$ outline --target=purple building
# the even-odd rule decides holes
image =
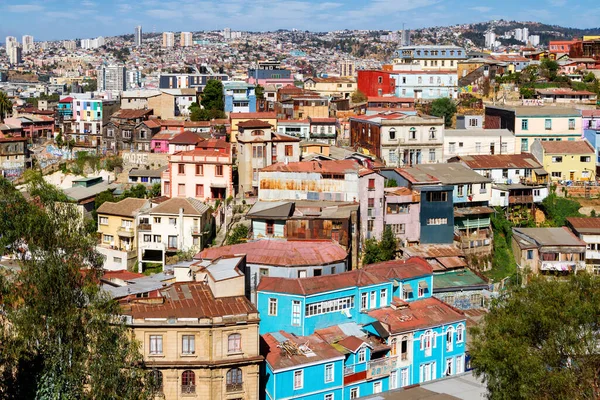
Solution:
[[[384,218],[385,226],[390,226],[395,236],[399,246],[405,247],[410,244],[418,244],[420,239],[420,193],[404,187],[385,188],[385,216]]]
[[[600,130],[600,109],[598,110],[582,110],[582,127],[584,131],[589,129],[590,130]]]
[[[372,238],[380,240],[383,232],[384,224],[384,192],[385,180],[384,176],[370,169],[362,168],[359,172],[359,197],[360,209],[361,231],[361,241]]]

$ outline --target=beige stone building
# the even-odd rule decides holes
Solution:
[[[146,366],[154,369],[159,397],[166,399],[196,399],[257,400],[259,396],[259,367],[263,360],[259,352],[258,311],[244,295],[245,286],[244,282],[245,256],[220,259],[212,262],[199,262],[194,265],[175,266],[174,273],[176,282],[154,295],[150,292],[148,297],[131,299],[123,309],[136,338],[141,343]]]

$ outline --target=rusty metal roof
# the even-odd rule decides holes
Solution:
[[[344,358],[344,354],[328,343],[317,334],[301,337],[282,331],[262,335],[262,337],[269,349],[266,357],[266,361],[274,371],[281,369],[288,368],[310,363]],[[299,351],[289,354],[279,344],[289,342],[293,347],[303,351]]]
[[[600,234],[600,217],[568,217],[567,219],[568,223],[572,226],[576,233],[583,234]]]
[[[591,154],[596,153],[594,149],[587,140],[580,140],[576,141],[542,141],[540,142],[545,154]]]
[[[523,153],[522,154],[506,155],[469,155],[456,157],[457,160],[461,161],[472,169],[490,169],[499,168],[503,169],[516,168],[521,168],[530,169],[541,168],[542,166],[531,153]]]
[[[461,257],[465,257],[464,252],[459,248],[454,245],[444,245],[440,244],[438,245],[424,245],[412,246],[402,249],[403,253],[408,256],[413,257],[433,258],[442,257],[452,257],[456,256]]]
[[[334,263],[344,262],[347,257],[347,252],[339,245],[331,241],[321,240],[312,241],[302,240],[297,241],[273,240],[260,240],[251,242],[227,246],[208,248],[199,253],[194,257],[197,259],[207,259],[212,260],[220,257],[227,256],[246,254],[248,264],[255,264],[290,267],[299,266],[311,266],[326,265]]]
[[[327,173],[338,173],[342,174],[349,173],[357,173],[362,167],[357,161],[348,159],[348,160],[315,161],[317,160],[288,163],[277,163],[261,169],[261,172],[304,172]]]

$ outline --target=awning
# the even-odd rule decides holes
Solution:
[[[421,281],[418,283],[418,287],[421,289],[427,289],[428,287],[427,282],[425,281]]]
[[[226,184],[224,183],[217,183],[211,182],[210,185],[210,187],[217,188],[226,188]]]
[[[403,291],[407,293],[412,293],[412,286],[411,288],[410,284],[403,284]]]
[[[541,176],[542,175],[548,175],[548,172],[541,168],[536,168],[538,169],[534,169],[534,171],[536,174]]]

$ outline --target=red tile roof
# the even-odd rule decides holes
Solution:
[[[73,98],[71,97],[66,97],[59,101],[59,103],[71,103],[73,102]]]
[[[357,173],[362,166],[355,160],[334,160],[330,161],[308,161],[288,163],[289,164],[281,163],[276,163],[262,169],[261,171],[268,172],[304,172],[327,173]]]
[[[309,118],[309,119],[311,123],[322,124],[333,124],[337,123],[337,119],[335,118]]]
[[[195,147],[198,149],[229,149],[231,146],[231,144],[222,139],[209,139],[201,142]]]
[[[182,127],[185,125],[185,121],[179,120],[159,120],[159,123],[162,125],[160,126],[174,127],[172,126]]]
[[[482,169],[505,168],[529,168],[527,169],[541,168],[542,166],[531,153],[521,153],[521,154],[507,155],[503,154],[491,155],[478,155],[458,156],[457,158],[472,169]]]
[[[153,111],[152,109],[142,109],[138,110],[134,109],[121,109],[112,115],[113,118],[124,119],[135,119],[143,117],[148,115],[152,115]]]
[[[297,137],[281,134],[277,133],[273,133],[272,141],[277,142],[299,142],[301,139]]]
[[[161,125],[159,121],[155,119],[150,119],[146,121],[144,121],[144,123],[145,125],[150,128],[157,128],[161,127]]]
[[[595,109],[597,110],[582,110],[582,116],[585,117],[589,118],[594,117],[600,117],[600,109]]]
[[[346,288],[369,286],[374,284],[386,282],[392,279],[405,279],[428,275],[432,273],[433,269],[425,260],[417,258],[412,258],[408,260],[396,260],[370,265],[364,268],[341,273],[333,275],[327,275],[316,277],[297,279],[270,277],[262,277],[258,287],[259,292],[260,291],[295,294],[302,295],[309,295]]]
[[[350,351],[354,353],[365,343],[363,340],[354,336],[347,336],[347,337],[343,339],[338,342],[337,343]]]
[[[189,282],[191,283],[176,283],[167,289],[162,291],[164,300],[162,304],[147,304],[137,303],[131,305],[131,310],[124,309],[123,313],[131,316],[136,319],[147,318],[209,318],[257,313],[256,309],[245,296],[241,296],[218,298],[214,297],[209,287],[202,283]]]
[[[368,98],[368,102],[387,103],[415,103],[415,99],[413,98],[401,98],[393,96],[386,97],[384,96],[369,96]]]
[[[182,145],[188,144],[192,145],[191,144],[195,145],[203,141],[204,139],[196,134],[196,133],[189,131],[184,131],[169,141],[170,144],[184,144]]]
[[[137,273],[126,271],[128,270],[113,271],[109,271],[105,270],[101,278],[105,280],[109,280],[110,281],[116,279],[120,279],[125,281],[143,277],[146,275],[138,273]]]
[[[274,112],[241,112],[239,113],[232,113],[230,114],[230,118],[231,120],[236,119],[236,120],[243,119],[241,120],[258,119],[276,119],[278,115]]]
[[[272,128],[272,125],[268,122],[256,119],[250,119],[252,120],[248,120],[242,121],[237,124],[238,128]]]
[[[345,261],[347,257],[347,252],[339,245],[330,241],[294,241],[272,240],[261,240],[257,241],[227,246],[207,248],[196,255],[195,259],[202,259],[213,260],[220,257],[246,254],[247,263],[255,264],[292,267],[296,266],[319,265],[326,265]]]
[[[546,154],[586,154],[595,153],[594,148],[585,140],[580,140],[576,141],[542,141],[540,142]]]
[[[580,234],[590,233],[591,234],[600,234],[600,217],[568,217],[567,220],[572,227]]]
[[[410,302],[408,308],[400,308],[395,310],[391,308],[383,308],[367,312],[368,315],[376,319],[385,326],[390,333],[394,334],[422,329],[439,325],[453,323],[466,320],[465,316],[462,312],[435,298],[431,297],[426,299]]]

